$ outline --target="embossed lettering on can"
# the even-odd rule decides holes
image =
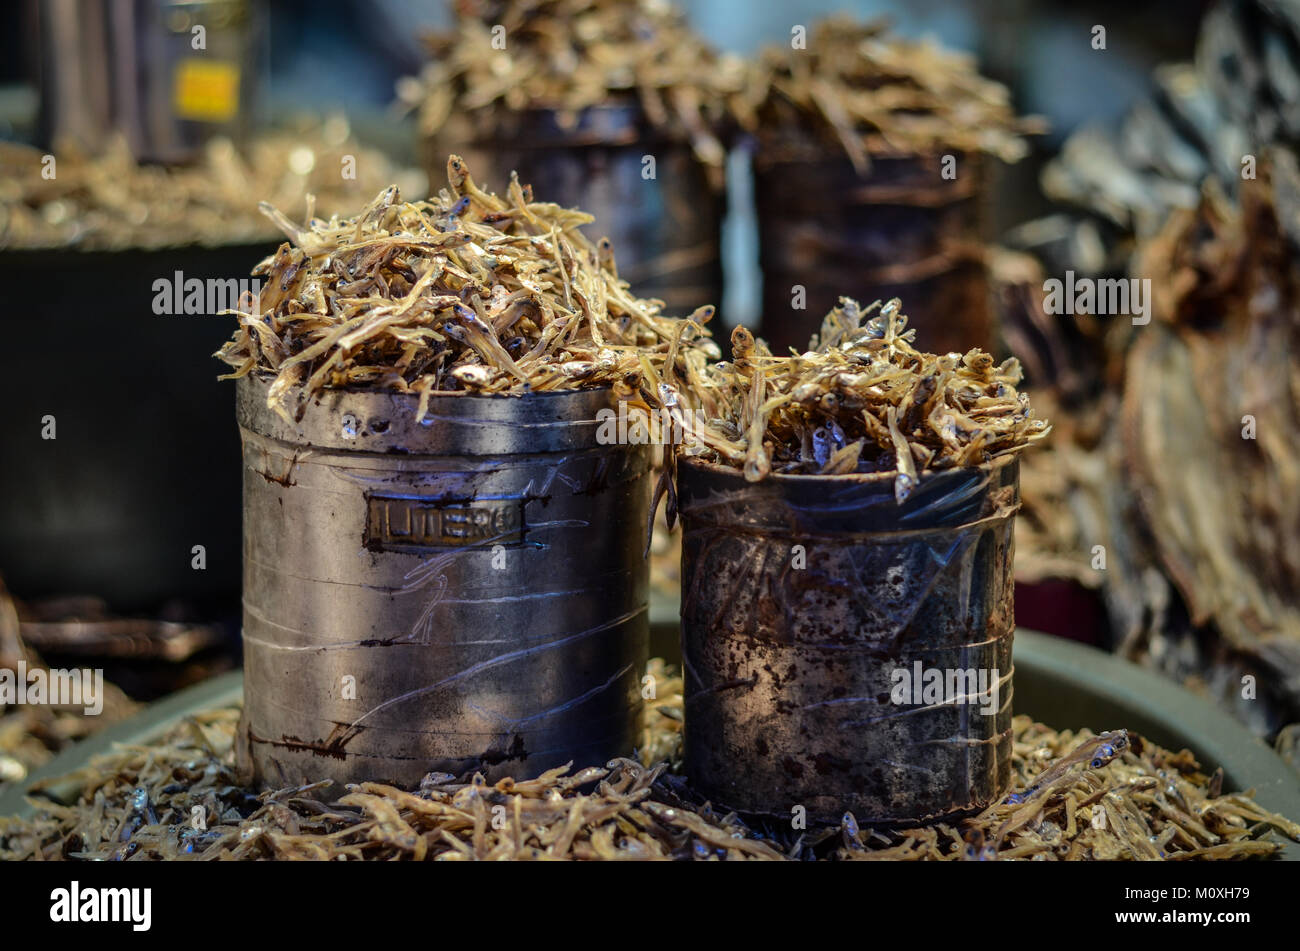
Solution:
[[[368,493],[365,546],[372,551],[421,551],[430,549],[500,545],[509,547],[523,544],[525,529],[523,514],[524,500],[520,498],[454,499],[375,493]]]

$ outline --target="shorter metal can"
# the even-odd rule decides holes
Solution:
[[[1010,783],[1013,607],[1013,517],[1018,504],[1018,463],[1010,456],[983,466],[927,473],[902,505],[895,502],[892,473],[825,476],[777,475],[749,484],[739,470],[687,458],[679,460],[678,489],[683,531],[682,582],[682,641],[685,697],[684,768],[692,787],[719,805],[745,813],[790,819],[801,808],[811,821],[837,822],[846,811],[865,824],[931,821],[975,810],[1004,794]]]

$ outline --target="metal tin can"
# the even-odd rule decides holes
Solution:
[[[979,156],[954,156],[959,172],[953,180],[943,178],[943,155],[875,156],[865,178],[843,157],[816,159],[760,149],[753,158],[763,287],[763,315],[760,333],[776,353],[805,350],[825,315],[844,293],[865,300],[902,298],[911,323],[934,352],[964,352],[973,347],[994,351],[994,324],[984,256],[980,195],[985,165]]]
[[[510,396],[435,395],[421,424],[411,395],[374,390],[324,390],[310,399],[295,426],[266,407],[268,380],[248,376],[238,383],[237,412],[243,445],[245,706],[239,736],[240,758],[263,786],[330,778],[339,783],[375,780],[411,787],[430,771],[524,778],[572,760],[584,765],[631,752],[637,734],[648,639],[648,575],[644,553],[650,487],[649,448],[599,442],[599,411],[615,406],[610,390],[585,390]]]
[[[801,806],[810,820],[836,823],[846,811],[866,823],[916,823],[976,810],[1004,793],[1010,784],[1013,606],[1013,517],[1018,504],[1018,462],[1008,457],[983,466],[928,473],[901,506],[894,500],[892,474],[824,476],[777,475],[749,484],[738,469],[682,458],[678,470],[679,507],[683,523],[682,624],[685,708],[684,769],[694,788],[716,803],[744,813],[786,818]],[[939,694],[929,688],[939,675]]]
[[[595,221],[584,229],[593,240],[608,236],[618,257],[619,273],[639,297],[663,299],[668,314],[688,314],[703,303],[719,303],[722,289],[721,223],[725,213],[725,195],[710,186],[707,170],[694,156],[689,143],[668,141],[651,127],[635,103],[594,106],[579,113],[573,126],[562,126],[555,110],[532,109],[510,114],[491,137],[476,135],[473,129],[453,127],[422,143],[423,159],[432,182],[443,180],[448,153],[462,154],[479,184],[503,194],[512,171],[541,199],[592,213]]]

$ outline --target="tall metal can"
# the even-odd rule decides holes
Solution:
[[[790,819],[801,807],[813,821],[837,822],[846,811],[865,823],[906,823],[940,819],[980,808],[1005,793],[1010,784],[1013,605],[1013,517],[1018,504],[1018,462],[1008,457],[983,466],[927,473],[902,505],[894,500],[892,473],[825,476],[777,475],[749,484],[738,469],[682,458],[678,470],[679,509],[683,523],[682,628],[685,708],[684,769],[694,788],[716,803],[742,812]]]
[[[268,379],[249,376],[238,381],[237,412],[243,445],[245,702],[239,737],[239,758],[262,786],[330,778],[340,783],[376,780],[411,787],[430,771],[524,778],[572,760],[584,765],[631,752],[636,739],[648,642],[646,528],[650,491],[649,447],[601,443],[599,418],[616,403],[609,389],[507,396],[435,395],[422,422],[416,422],[415,396],[376,390],[324,390],[310,398],[294,425],[267,407]]]

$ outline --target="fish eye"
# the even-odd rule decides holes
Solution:
[[[1092,759],[1091,764],[1090,764],[1092,768],[1100,768],[1103,764],[1103,760],[1099,757]]]

